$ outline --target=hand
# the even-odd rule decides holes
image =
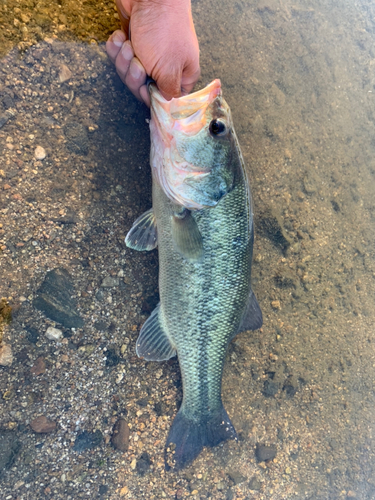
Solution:
[[[109,57],[115,64],[119,76],[137,98],[150,105],[150,101],[146,85],[146,75],[150,76],[155,80],[160,91],[166,99],[186,94],[192,90],[200,75],[199,58],[199,47],[191,15],[190,0],[161,0],[157,2],[153,0],[116,0],[123,31],[115,31],[107,41],[106,48]],[[129,20],[131,18],[131,43],[128,34]]]

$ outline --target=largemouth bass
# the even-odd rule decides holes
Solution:
[[[160,302],[142,327],[136,346],[137,355],[151,361],[164,361],[177,354],[181,371],[183,387],[183,401],[170,429],[165,450],[166,467],[181,468],[190,463],[200,452],[204,446],[214,446],[228,439],[236,439],[236,432],[223,406],[221,395],[222,373],[228,344],[239,332],[261,328],[262,314],[251,288],[251,265],[254,233],[251,197],[242,155],[233,126],[230,110],[222,95],[220,81],[216,80],[202,90],[167,102],[154,85],[150,85],[151,105],[151,162],[153,182],[153,206],[134,223],[126,238],[127,246],[139,250],[149,250],[158,246],[159,254],[159,280]]]

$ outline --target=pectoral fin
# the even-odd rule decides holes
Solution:
[[[182,212],[175,213],[172,217],[172,238],[177,251],[184,257],[189,260],[199,260],[203,254],[203,240],[197,224],[190,210],[183,208]]]
[[[244,331],[251,330],[255,330],[261,328],[263,322],[262,313],[260,307],[254,294],[251,289],[248,300],[247,305],[243,314],[241,322],[236,335]]]
[[[132,227],[125,238],[125,242],[128,247],[140,251],[147,251],[155,249],[157,246],[157,228],[155,219],[153,209],[150,209],[137,218]]]
[[[172,345],[170,340],[165,330],[162,325],[160,303],[159,303],[144,324],[136,343],[136,352],[138,356],[150,361],[162,361],[167,360],[176,355],[176,350]]]

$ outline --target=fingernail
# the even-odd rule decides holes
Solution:
[[[129,69],[131,76],[136,80],[140,78],[142,71],[142,70],[139,65],[136,61],[132,61],[132,62]]]
[[[122,46],[124,42],[124,38],[121,33],[119,33],[115,32],[112,37],[112,43],[118,47],[122,47]]]
[[[133,59],[134,55],[133,50],[130,44],[125,42],[122,47],[122,54],[125,60],[130,61]]]

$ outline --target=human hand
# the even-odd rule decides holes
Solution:
[[[106,46],[107,54],[115,64],[119,76],[137,98],[150,105],[150,100],[146,84],[146,75],[150,76],[155,80],[159,90],[166,99],[186,94],[192,90],[200,75],[199,58],[199,48],[191,14],[190,0],[160,0],[156,3],[152,0],[116,0],[123,31],[118,30],[113,33],[107,42]],[[131,43],[129,39],[129,19],[131,19]]]

